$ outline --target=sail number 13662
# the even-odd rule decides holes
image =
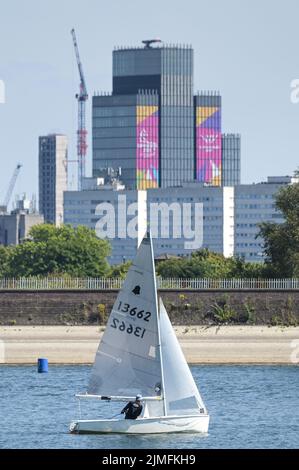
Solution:
[[[130,316],[135,317],[139,319],[143,319],[144,321],[148,322],[151,316],[151,312],[146,311],[146,313],[144,310],[140,310],[138,311],[137,307],[135,307],[131,308],[131,307],[128,303],[124,303],[121,301],[120,301],[117,309],[121,312],[125,313],[129,313]]]
[[[115,318],[112,318],[112,322],[110,325],[112,328],[117,329],[128,334],[133,334],[137,337],[139,338],[143,338],[146,331],[146,330],[147,329],[136,326],[131,325],[133,324],[126,325],[126,323]]]

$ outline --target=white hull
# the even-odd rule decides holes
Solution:
[[[73,421],[70,426],[70,432],[77,433],[114,433],[137,434],[175,433],[180,432],[188,432],[207,433],[209,424],[209,415],[204,415],[196,416],[171,416],[152,418],[142,418],[135,420],[118,419],[102,420],[83,420]]]

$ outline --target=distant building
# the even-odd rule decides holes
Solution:
[[[111,94],[105,93],[93,96],[92,113],[93,139],[93,177],[103,177],[111,166],[114,170],[121,169],[121,178],[127,189],[139,190],[174,187],[190,182],[197,181],[209,185],[222,186],[222,145],[221,96],[216,92],[205,92],[194,96],[193,76],[194,68],[192,47],[180,45],[173,46],[163,45],[161,47],[129,48],[120,48],[113,51],[113,88]]]
[[[222,143],[221,139],[222,121],[222,102],[220,94],[208,92],[209,93],[201,93],[194,98],[195,126],[195,168],[196,173],[195,178],[199,182],[214,186],[221,186],[222,182]]]
[[[118,190],[108,186],[99,186],[97,190],[77,191],[68,191],[64,193],[64,220],[73,226],[84,225],[96,230],[99,221],[103,213],[99,211],[99,205],[107,203],[107,211],[111,203],[115,210],[115,226],[114,237],[108,238],[113,249],[109,260],[113,264],[117,264],[135,257],[137,246],[137,239],[126,237],[126,229],[134,217],[132,210],[138,210],[139,221],[145,232],[146,226],[146,220],[150,221],[151,211],[151,205],[167,205],[165,215],[162,210],[155,222],[151,224],[152,233],[156,233],[153,240],[156,258],[167,254],[185,256],[200,248],[205,247],[228,256],[232,256],[234,251],[234,201],[233,188],[209,187],[194,183],[185,186],[169,189],[158,189],[145,191],[127,190]],[[173,238],[173,234],[181,231],[184,205],[192,207],[189,219],[191,229],[203,232],[198,248],[188,248],[188,243],[193,240],[186,239],[184,233]],[[199,215],[195,211],[195,204],[203,207],[197,226],[194,219]],[[165,228],[165,216],[169,222],[169,238],[164,236],[162,228]],[[180,217],[174,219],[172,203],[177,205]],[[135,203],[136,206],[128,210],[128,206]],[[105,210],[104,204],[101,211]],[[111,216],[107,218],[111,222]]]
[[[169,208],[173,204],[180,206],[181,216],[179,220],[170,217],[170,221],[169,228],[170,238],[163,238],[163,230],[165,223],[162,217],[151,224],[151,231],[157,231],[158,237],[153,239],[155,254],[158,257],[163,255],[182,256],[190,255],[194,251],[201,248],[207,248],[212,251],[222,254],[227,257],[233,256],[234,252],[234,188],[208,187],[195,183],[191,184],[189,183],[180,187],[168,189],[150,190],[147,193],[147,212],[149,217],[151,204],[160,204],[167,203]],[[198,238],[202,230],[202,242],[199,247],[193,241],[194,248],[187,248],[189,241],[184,234],[184,207],[189,206],[191,209],[191,232],[195,231],[194,238]],[[196,213],[195,205],[202,205],[202,221],[198,220],[197,225],[195,221],[196,216],[199,219],[201,215]],[[176,230],[182,236],[178,238],[172,238]],[[175,222],[178,227],[173,227]]]
[[[39,137],[39,212],[44,215],[45,222],[60,225],[63,221],[63,192],[67,190],[67,136],[58,134],[53,134]]]
[[[241,136],[238,134],[223,134],[222,137],[222,173],[221,171],[222,186],[235,186],[241,184]]]
[[[109,261],[113,264],[118,264],[134,258],[138,244],[138,240],[130,238],[122,238],[121,227],[125,226],[127,219],[126,209],[128,205],[138,203],[138,194],[145,191],[128,190],[123,190],[116,187],[102,185],[101,189],[97,189],[82,191],[68,191],[64,193],[64,222],[73,226],[84,225],[95,230],[101,216],[97,211],[97,207],[101,204],[112,204],[115,211],[116,217],[110,222],[115,223],[114,228],[114,238],[109,240],[112,246],[112,252]],[[140,213],[144,212],[146,215],[146,204],[140,207]]]
[[[235,233],[234,237],[235,241],[235,255],[242,257],[247,261],[258,262],[263,261],[263,240],[258,236],[260,223],[265,222],[283,223],[284,219],[282,213],[277,210],[275,203],[275,197],[280,189],[285,186],[299,182],[298,178],[286,176],[287,177],[268,177],[267,182],[255,184],[241,185],[235,187]]]
[[[31,227],[44,223],[44,217],[33,210],[31,201],[27,200],[25,197],[16,202],[16,207],[10,214],[6,213],[0,214],[0,245],[8,246],[9,245],[17,245],[27,238]]]
[[[98,223],[105,211],[105,204],[99,213],[99,205],[108,203],[106,209],[112,205],[115,210],[116,217],[107,216],[106,221],[114,219],[115,223],[115,229],[114,236],[110,238],[112,249],[110,260],[111,264],[117,264],[134,257],[137,246],[137,239],[126,238],[126,232],[122,227],[127,227],[135,214],[127,210],[130,204],[135,203],[140,219],[141,226],[145,227],[146,219],[151,222],[151,230],[158,235],[153,238],[156,257],[160,259],[167,256],[188,256],[196,249],[188,247],[187,241],[183,231],[183,211],[184,205],[191,206],[191,216],[189,221],[193,230],[196,228],[195,222],[198,217],[202,218],[203,226],[197,226],[197,232],[202,230],[202,240],[201,247],[220,253],[227,257],[235,255],[242,257],[247,261],[258,262],[263,261],[263,239],[257,238],[260,222],[276,222],[281,224],[284,220],[282,215],[275,207],[275,197],[278,191],[284,186],[298,182],[298,178],[288,177],[269,177],[265,183],[238,185],[234,187],[210,187],[196,182],[173,188],[156,189],[144,191],[126,190],[120,185],[98,185],[97,189],[81,191],[69,191],[64,193],[64,214],[65,222],[74,226],[83,225],[96,229]],[[152,204],[165,205],[166,215],[159,212],[159,218],[154,220],[149,219]],[[165,216],[169,222],[169,236],[163,237],[163,228],[165,228]],[[195,204],[202,204],[202,214],[198,215],[195,210]],[[182,214],[181,218],[172,218],[176,207]],[[173,237],[175,232],[183,235]]]

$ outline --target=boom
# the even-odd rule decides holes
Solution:
[[[12,194],[15,186],[16,181],[20,171],[22,164],[18,164],[14,171],[14,172],[10,181],[9,185],[4,201],[4,206],[7,208],[11,199]]]
[[[82,64],[80,58],[78,46],[75,31],[76,30],[72,29],[71,32],[73,39],[74,48],[78,67],[80,79],[80,99],[84,99],[86,100],[88,99],[88,95],[86,85]]]

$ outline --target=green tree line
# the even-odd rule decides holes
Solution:
[[[108,275],[111,269],[107,261],[107,257],[110,253],[110,244],[105,240],[97,238],[94,231],[84,226],[80,226],[76,228],[66,225],[58,227],[48,224],[42,224],[31,228],[28,239],[19,245],[6,247],[0,246],[0,276],[4,277],[57,276],[86,277],[104,277]]]

